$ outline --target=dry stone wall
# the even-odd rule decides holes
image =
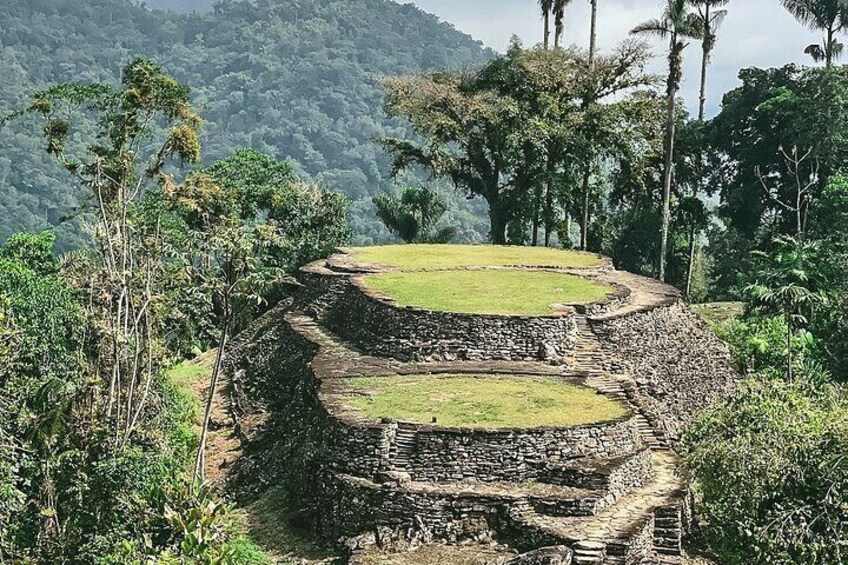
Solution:
[[[623,499],[627,527],[599,543],[601,553],[634,565],[655,549],[679,554],[685,512],[677,505],[643,508],[627,498],[641,492],[676,500],[678,485],[657,480],[655,453],[646,448],[654,439],[644,416],[673,442],[683,425],[735,381],[727,349],[671,294],[654,282],[637,289],[642,278],[605,272],[606,281],[622,277],[628,287],[606,303],[577,308],[558,317],[499,317],[430,312],[399,307],[366,291],[358,281],[358,269],[334,270],[317,263],[303,270],[299,294],[233,343],[228,361],[238,412],[261,411],[267,415],[259,433],[246,433],[272,457],[251,459],[255,466],[296,468],[270,476],[301,483],[295,491],[316,530],[328,541],[360,538],[364,532],[386,532],[386,537],[412,543],[486,541],[493,536],[527,554],[515,563],[571,563],[572,554],[559,544],[576,545],[582,540],[567,520],[610,514]],[[605,394],[630,400],[631,413],[619,420],[602,424],[567,428],[510,429],[467,429],[389,421],[370,421],[334,406],[333,387],[345,377],[432,373],[490,372],[524,374],[527,366],[573,378],[576,372]]]
[[[303,273],[303,283],[308,295],[301,298],[308,314],[317,316],[329,330],[368,354],[405,361],[434,360],[531,360],[554,361],[566,356],[573,347],[576,335],[575,315],[539,317],[480,315],[426,311],[413,308],[400,308],[372,295],[354,280],[355,276],[313,268]]]
[[[455,428],[421,428],[416,435],[416,447],[410,458],[409,472],[415,480],[442,481],[476,480],[485,482],[496,481],[523,481],[539,478],[532,465],[539,462],[557,463],[584,458],[610,458],[632,453],[641,447],[641,439],[635,419],[629,418],[606,424],[565,428],[546,428],[531,430],[479,430]]]
[[[679,437],[683,427],[700,411],[715,401],[737,381],[738,375],[733,366],[727,346],[712,334],[703,322],[679,301],[672,304],[625,316],[592,323],[594,333],[611,356],[634,378],[639,405],[670,442],[674,443]]]

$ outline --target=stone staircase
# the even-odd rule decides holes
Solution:
[[[586,384],[613,398],[627,403],[634,412],[641,435],[645,444],[655,450],[668,450],[669,446],[663,437],[641,412],[634,401],[635,384],[630,376],[623,372],[621,367],[614,363],[598,341],[589,319],[585,317],[579,317],[576,322],[577,328],[576,344],[572,355],[567,361],[567,367],[572,371],[586,376]]]
[[[511,517],[523,531],[536,530],[538,538],[551,539],[557,543],[571,547],[574,551],[573,564],[578,565],[628,565],[643,562],[647,555],[656,552],[669,557],[680,555],[683,524],[682,507],[682,483],[675,473],[675,460],[671,454],[655,450],[652,455],[654,476],[652,480],[622,497],[613,504],[588,517],[562,518],[542,514],[531,507],[512,507]]]
[[[408,470],[411,457],[415,450],[417,429],[414,425],[399,424],[396,433],[390,456],[395,471],[404,472]]]

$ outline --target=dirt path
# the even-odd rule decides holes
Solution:
[[[288,517],[291,513],[285,494],[281,489],[271,487],[259,499],[246,506],[237,506],[235,511],[244,525],[244,532],[262,548],[276,565],[327,565],[337,562],[334,555],[314,545],[305,534],[290,527]],[[207,483],[225,498],[234,498],[227,488],[237,461],[243,454],[243,448],[231,410],[231,378],[223,372],[215,392],[205,459],[205,474]],[[205,402],[215,358],[215,350],[203,354],[185,365],[204,369],[190,372],[196,377],[187,385],[201,405]]]

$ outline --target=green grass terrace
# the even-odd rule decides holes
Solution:
[[[604,300],[617,289],[612,286],[603,284],[581,277],[552,271],[505,270],[462,270],[458,271],[406,271],[369,275],[364,278],[365,286],[396,301],[400,307],[415,307],[424,310],[482,315],[553,316],[567,305],[592,303]]]
[[[564,250],[536,247],[496,246],[484,245],[394,245],[353,248],[349,250],[355,259],[360,262],[390,266],[402,270],[434,269],[441,268],[525,266],[531,267],[584,268],[600,267],[604,264],[603,259],[595,254]]]
[[[344,386],[334,393],[344,406],[355,414],[371,420],[388,419],[452,427],[485,428],[512,428],[567,427],[601,423],[615,420],[628,415],[624,406],[589,387],[574,385],[553,377],[473,375],[363,377],[344,380]]]

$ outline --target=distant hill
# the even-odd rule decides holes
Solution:
[[[374,77],[430,69],[458,68],[483,63],[491,54],[470,37],[414,7],[383,0],[259,0],[252,2],[224,0],[210,13],[181,14],[148,10],[139,2],[124,0],[0,0],[3,23],[0,32],[0,115],[20,106],[29,94],[55,81],[116,81],[123,65],[136,56],[150,57],[191,87],[205,121],[203,154],[208,163],[242,145],[295,161],[301,169],[352,198],[352,223],[359,244],[388,237],[371,210],[370,195],[387,185],[388,159],[372,139],[386,135],[404,134],[403,125],[386,120],[382,110],[382,92]],[[64,172],[41,152],[33,124],[22,124],[0,131],[0,242],[15,231],[39,229],[58,224],[76,205],[75,191]],[[462,201],[452,220],[467,239],[485,235],[485,224]],[[146,0],[147,6],[204,8],[212,0]],[[74,223],[63,223],[57,230],[64,248],[78,244],[78,230]]]

